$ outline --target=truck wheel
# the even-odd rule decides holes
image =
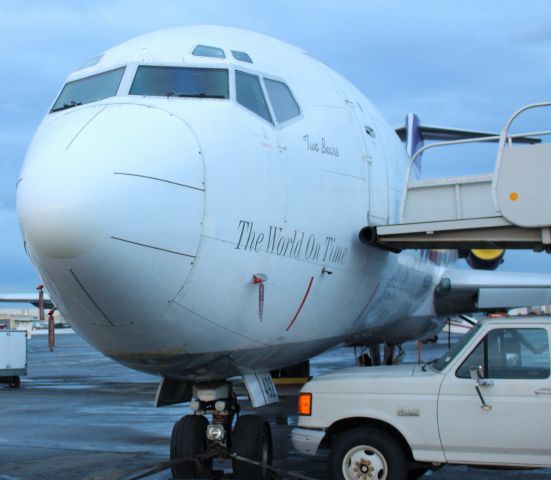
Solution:
[[[428,468],[421,467],[423,468],[414,468],[409,470],[408,473],[407,479],[410,480],[416,480],[424,475],[428,470]]]
[[[332,445],[329,457],[329,475],[331,480],[407,480],[408,476],[407,460],[403,448],[393,436],[381,429],[370,427],[359,427],[338,434],[332,440]]]
[[[10,388],[19,388],[20,384],[20,377],[18,376],[14,376],[9,378],[8,384]]]

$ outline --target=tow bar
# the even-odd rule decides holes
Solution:
[[[274,479],[280,480],[287,479],[312,480],[317,480],[315,478],[282,469],[260,462],[252,460],[229,451],[221,446],[219,449],[213,449],[212,451],[181,459],[170,461],[148,464],[118,477],[113,477],[114,480],[140,480],[169,469],[174,466],[180,465],[185,463],[194,462],[198,463],[204,460],[213,458],[232,459],[253,465],[262,467],[275,473]],[[233,478],[231,475],[225,475],[223,471],[213,471],[210,479],[217,480]]]

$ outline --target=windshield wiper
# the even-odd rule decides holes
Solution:
[[[216,95],[208,94],[204,92],[191,93],[185,92],[177,92],[173,90],[169,91],[166,95],[167,97],[176,96],[174,97],[192,98],[217,98],[222,99],[226,98],[225,96],[221,95]]]
[[[51,110],[51,112],[55,112],[67,109],[81,105],[83,104],[81,102],[77,102],[73,100],[72,100],[68,103],[64,103],[62,106]]]

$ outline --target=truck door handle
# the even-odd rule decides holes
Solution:
[[[535,392],[536,395],[551,395],[551,388],[540,388],[542,389],[537,389]]]

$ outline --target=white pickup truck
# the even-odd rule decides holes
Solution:
[[[315,455],[320,448],[329,449],[329,478],[334,479],[370,480],[375,479],[399,480],[419,478],[428,469],[448,463],[498,467],[551,467],[551,388],[549,338],[551,334],[551,317],[530,316],[482,320],[438,360],[422,366],[410,365],[348,368],[321,375],[305,384],[299,397],[299,422],[292,435],[294,447],[302,453]]]

